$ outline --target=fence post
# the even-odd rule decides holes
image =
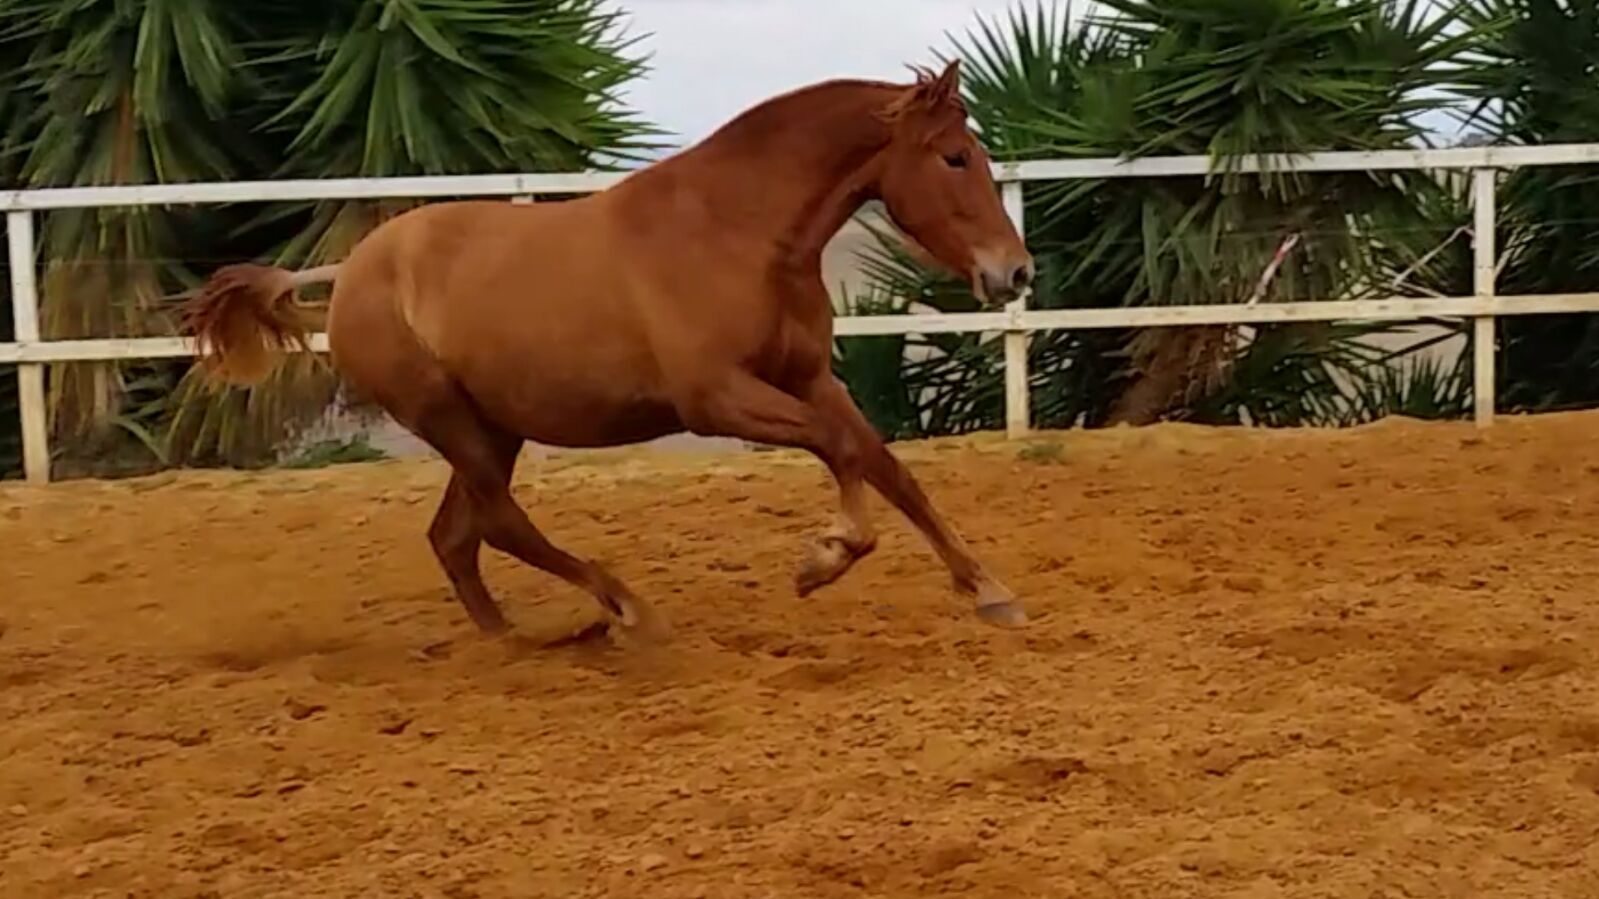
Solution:
[[[1496,170],[1489,168],[1473,169],[1474,229],[1474,294],[1478,300],[1492,300],[1496,294]],[[1475,421],[1478,427],[1486,427],[1492,424],[1496,410],[1496,319],[1492,314],[1475,316],[1473,320],[1474,374],[1474,403]]]
[[[7,212],[7,229],[11,285],[11,302],[14,340],[19,344],[37,343],[40,339],[39,313],[33,216],[30,211],[16,210]],[[26,479],[33,483],[47,483],[50,478],[50,454],[48,441],[47,410],[44,386],[44,366],[39,363],[20,363],[17,367],[24,471]]]
[[[1025,436],[1030,430],[1030,410],[1028,356],[1029,334],[1021,327],[1021,315],[1025,308],[1030,291],[1007,305],[1008,327],[1004,335],[1006,432],[1009,439],[1017,439]],[[1026,238],[1023,183],[1013,179],[1004,183],[1002,187],[1003,204],[1016,229]]]

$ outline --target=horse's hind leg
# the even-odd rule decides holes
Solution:
[[[623,584],[594,564],[574,557],[548,543],[510,496],[509,481],[521,440],[485,420],[467,394],[396,315],[395,305],[382,299],[392,287],[384,274],[354,256],[346,261],[328,318],[329,341],[338,367],[350,387],[385,409],[396,421],[437,450],[453,469],[452,479],[428,535],[461,602],[478,627],[489,632],[504,630],[505,622],[482,581],[477,559],[482,542],[588,591],[612,615],[648,634],[661,628],[647,609]]]
[[[460,474],[453,474],[428,533],[431,544],[460,601],[475,624],[485,633],[496,634],[506,631],[507,624],[497,604],[488,591],[482,579],[479,559],[482,540],[471,498]],[[522,440],[497,436],[494,448],[498,465],[496,473],[502,482],[509,484]]]
[[[426,394],[417,401],[406,425],[441,453],[454,469],[450,490],[463,498],[453,500],[449,491],[440,513],[449,529],[473,527],[475,537],[529,565],[544,570],[592,594],[606,611],[625,625],[649,636],[660,636],[665,627],[623,583],[595,563],[577,558],[553,545],[530,521],[509,491],[509,470],[515,461],[502,449],[512,438],[483,420],[455,382],[443,377],[412,391]],[[465,549],[470,546],[474,576],[476,545],[454,534],[456,540],[446,544],[456,553],[448,564],[460,565],[455,571],[465,572]],[[454,520],[463,513],[470,518],[464,526]],[[467,593],[461,599],[473,611]],[[468,582],[481,586],[480,576]]]

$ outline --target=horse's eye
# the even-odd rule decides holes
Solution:
[[[945,163],[950,167],[954,169],[965,169],[967,162],[965,154],[961,153],[960,154],[946,155],[944,158]]]

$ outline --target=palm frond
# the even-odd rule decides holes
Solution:
[[[1592,75],[1599,64],[1599,3],[1594,0],[1467,0],[1462,14],[1484,28],[1483,54],[1496,62],[1465,91],[1479,102],[1473,119],[1496,144],[1530,144],[1599,141],[1599,84]],[[1519,169],[1502,178],[1499,199],[1499,241],[1502,271],[1497,290],[1503,295],[1599,291],[1599,166]],[[1599,315],[1507,316],[1498,326],[1502,360],[1498,370],[1500,407],[1521,412],[1590,407],[1599,403]]]
[[[320,178],[466,174],[514,171],[564,171],[612,167],[654,149],[655,129],[617,101],[617,90],[646,71],[645,63],[631,54],[635,40],[622,35],[620,14],[596,0],[354,0],[336,5],[330,14],[274,15],[278,3],[241,0],[252,12],[255,80],[262,86],[250,108],[259,138],[277,149],[272,176]],[[214,394],[186,380],[177,395],[186,412],[173,423],[173,451],[183,458],[230,458],[259,452],[260,447],[315,421],[337,387],[327,367],[309,364],[286,369],[276,381],[247,392]],[[270,204],[239,225],[244,234],[283,233],[263,254],[280,265],[311,265],[338,260],[379,223],[417,204],[413,200]]]
[[[1087,20],[1074,21],[1071,6],[1041,2],[1019,5],[1002,18],[983,19],[954,45],[965,65],[968,106],[986,141],[1001,159],[1196,154],[1240,159],[1265,154],[1402,147],[1421,140],[1420,113],[1459,101],[1449,92],[1480,77],[1482,25],[1448,6],[1417,0],[1105,0]],[[1425,174],[1224,173],[1217,177],[1088,180],[1024,186],[1028,240],[1040,267],[1032,305],[1059,308],[1335,299],[1364,294],[1405,272],[1407,287],[1421,292],[1458,272],[1459,251],[1426,256],[1457,224],[1440,218],[1459,211],[1448,186]],[[1336,422],[1347,405],[1342,386],[1368,366],[1366,338],[1381,328],[1350,324],[1335,328],[1163,329],[1033,337],[1035,413],[1071,422],[1202,416],[1219,421]],[[993,342],[966,335],[904,374],[927,379],[943,407],[986,421],[998,421],[1001,377]],[[961,283],[927,270],[889,245],[870,250],[862,263],[878,288],[913,303],[951,312],[976,307]],[[1065,396],[1068,390],[1100,390],[1093,400]]]
[[[11,53],[16,64],[6,103],[18,112],[8,124],[3,152],[16,184],[35,187],[225,180],[236,174],[218,119],[238,83],[239,52],[231,39],[227,4],[211,0],[146,0],[140,3],[88,0],[69,3],[10,0],[3,16],[11,44],[27,43],[26,55]],[[42,216],[39,253],[46,261],[41,282],[41,326],[49,338],[161,334],[160,299],[193,281],[193,273],[174,257],[180,252],[174,215],[148,208],[57,210]],[[69,438],[83,437],[113,420],[127,383],[127,367],[106,362],[51,366],[48,381],[54,430]]]

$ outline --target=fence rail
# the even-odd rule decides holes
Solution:
[[[1486,427],[1494,417],[1495,322],[1498,316],[1599,311],[1599,293],[1498,297],[1495,292],[1496,253],[1494,242],[1496,176],[1502,169],[1599,163],[1599,143],[1537,146],[1399,150],[1235,157],[1218,161],[1201,156],[1046,160],[995,164],[994,176],[1001,184],[1007,210],[1025,235],[1021,184],[1034,181],[1213,175],[1222,173],[1462,170],[1473,173],[1474,295],[1467,297],[1409,298],[1028,311],[1025,298],[995,312],[838,317],[835,330],[839,336],[990,332],[1004,333],[1007,433],[1015,438],[1029,430],[1027,340],[1031,332],[1047,330],[1360,320],[1472,319],[1474,332],[1475,421]],[[43,340],[40,335],[34,219],[38,212],[60,209],[321,200],[561,195],[603,191],[628,173],[574,173],[356,179],[323,179],[0,191],[0,210],[6,214],[15,340],[0,344],[0,363],[17,365],[25,474],[31,482],[47,482],[51,473],[43,365],[64,362],[193,357],[195,343],[185,338]],[[315,335],[312,350],[326,351],[326,337]]]

